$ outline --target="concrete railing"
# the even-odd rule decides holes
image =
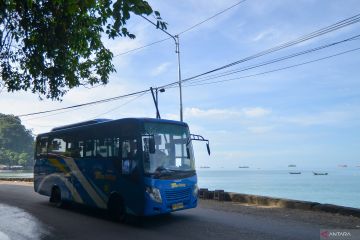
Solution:
[[[33,178],[24,178],[8,177],[2,177],[1,176],[0,181],[18,181],[29,182],[33,182]]]
[[[248,194],[243,194],[230,192],[226,192],[223,190],[208,191],[210,190],[202,188],[199,191],[199,197],[202,199],[211,199],[219,201],[228,201],[264,206],[272,206],[276,207],[297,209],[326,212],[339,214],[343,215],[350,216],[360,217],[360,209],[356,208],[347,207],[330,204],[323,204],[316,202],[305,201],[280,198],[271,197],[254,195]]]

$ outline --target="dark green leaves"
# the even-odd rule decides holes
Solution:
[[[8,91],[29,90],[41,96],[58,100],[70,89],[82,85],[107,84],[111,73],[115,71],[112,61],[113,54],[103,44],[101,40],[102,34],[106,34],[110,38],[123,37],[136,38],[125,26],[132,13],[137,15],[150,14],[154,11],[147,2],[142,0],[119,0],[115,1],[105,0],[24,0],[12,0],[0,1],[0,66],[1,72],[0,87],[4,86]],[[159,27],[166,28],[166,23],[162,22],[159,12],[155,11],[155,15],[158,20]]]

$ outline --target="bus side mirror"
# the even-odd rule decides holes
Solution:
[[[186,147],[187,154],[187,158],[190,159],[190,151],[188,147]]]
[[[210,149],[209,142],[207,142],[206,145],[208,154],[210,155]]]
[[[149,138],[149,153],[154,154],[155,152],[155,139],[153,138]]]

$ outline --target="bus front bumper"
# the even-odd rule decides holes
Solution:
[[[193,196],[192,194],[187,198],[180,199],[180,198],[175,199],[171,199],[167,198],[165,194],[161,194],[162,196],[162,202],[157,202],[152,199],[147,192],[146,194],[145,192],[146,197],[145,198],[146,204],[145,202],[144,216],[150,216],[155,215],[164,214],[176,211],[178,211],[197,207],[197,196]]]

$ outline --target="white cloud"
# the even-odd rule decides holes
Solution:
[[[351,114],[350,112],[340,111],[323,111],[325,112],[320,112],[312,114],[285,117],[281,117],[279,120],[283,122],[295,124],[304,126],[323,125],[335,125],[343,122],[351,118]]]
[[[254,37],[253,36],[252,41],[257,42],[263,40],[272,40],[278,37],[279,34],[278,31],[275,30],[271,28],[269,29],[267,29],[259,33]]]
[[[185,115],[189,117],[202,118],[210,118],[223,119],[233,117],[237,117],[241,115],[241,112],[228,109],[211,109],[203,110],[198,108],[192,107],[194,108],[186,108],[185,111]]]
[[[261,107],[254,107],[252,108],[247,108],[243,109],[243,111],[245,115],[245,116],[250,117],[262,117],[267,115],[271,113],[271,110],[266,109]]]
[[[201,109],[196,107],[192,107],[190,108],[185,108],[184,114],[186,117],[193,118],[197,118],[218,119],[241,118],[245,119],[246,118],[260,118],[270,114],[271,110],[260,107],[245,108],[239,109],[241,110],[235,109],[219,109],[215,108],[209,109]],[[167,114],[166,116],[168,117],[177,119],[177,115],[171,114]]]
[[[255,126],[254,127],[250,127],[246,128],[252,133],[257,134],[264,134],[269,132],[274,128],[271,126]]]
[[[152,70],[151,75],[154,76],[158,76],[166,71],[167,71],[167,70],[171,65],[171,63],[169,62],[165,62],[159,65],[154,69]]]

